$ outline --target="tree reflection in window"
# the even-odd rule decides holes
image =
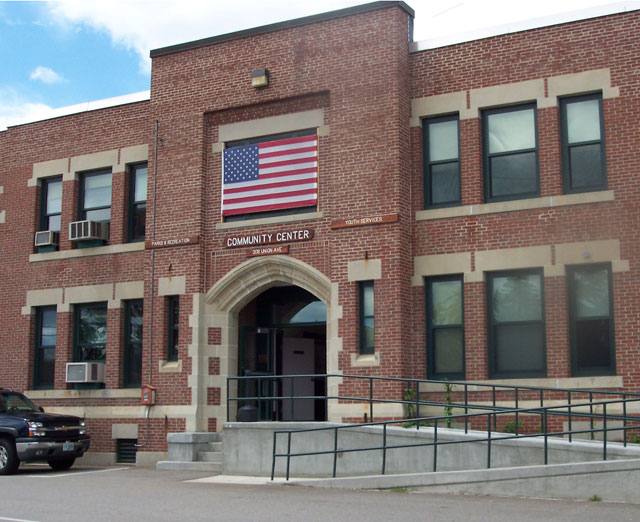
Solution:
[[[106,357],[107,319],[107,308],[106,303],[98,303],[87,305],[81,305],[76,308],[76,356],[78,361],[104,361]]]

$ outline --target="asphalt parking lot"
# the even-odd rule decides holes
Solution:
[[[584,501],[580,502],[411,493],[404,490],[382,491],[327,490],[297,486],[269,485],[260,480],[248,485],[243,478],[212,477],[207,473],[158,471],[152,468],[118,467],[89,467],[77,466],[66,472],[53,472],[47,466],[23,465],[18,474],[0,478],[0,521],[29,522],[49,522],[82,520],[101,521],[127,520],[146,521],[356,521],[423,520],[472,521],[521,520],[602,521],[640,521],[640,505],[634,505]]]

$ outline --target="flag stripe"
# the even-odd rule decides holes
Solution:
[[[274,197],[281,193],[289,195],[295,191],[311,189],[315,191],[318,185],[315,182],[311,183],[304,183],[297,185],[282,187],[282,186],[265,189],[249,191],[245,191],[240,193],[228,195],[226,200],[229,202],[235,202],[243,198],[255,196],[266,195],[270,197]]]
[[[289,156],[293,156],[304,157],[301,155],[305,154],[305,157],[316,156],[317,154],[317,147],[314,146],[310,147],[305,146],[298,149],[292,149],[288,148],[284,150],[295,152]],[[266,152],[260,151],[259,154],[260,161],[269,161],[270,158],[277,157],[282,157],[282,151]]]
[[[293,190],[286,193],[286,197],[282,197],[278,196],[283,192],[277,192],[273,193],[269,192],[262,194],[250,196],[240,196],[228,201],[232,205],[247,202],[256,202],[264,200],[285,199],[288,197],[307,195],[314,195],[315,198],[316,187],[303,190]]]
[[[262,202],[258,205],[253,205],[250,203],[235,205],[225,205],[225,215],[234,214],[241,214],[256,211],[264,211],[307,206],[317,203],[317,198],[301,196],[302,197],[286,198],[278,199],[271,203],[266,202]]]
[[[306,174],[298,176],[291,176],[292,179],[286,179],[283,181],[276,179],[270,179],[260,180],[260,182],[252,183],[244,183],[242,187],[235,187],[226,189],[225,192],[228,196],[232,196],[233,194],[242,193],[253,190],[260,190],[275,187],[284,187],[301,184],[316,183],[316,176],[314,172],[313,174]]]

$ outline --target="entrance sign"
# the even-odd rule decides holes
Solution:
[[[334,220],[331,224],[331,229],[336,229],[359,226],[371,225],[397,222],[399,219],[399,213],[394,213],[393,214],[377,215],[368,217],[347,219],[348,220]]]
[[[263,247],[251,249],[247,251],[247,257],[254,257],[270,255],[285,254],[289,253],[289,245],[282,245],[284,246]]]
[[[183,246],[195,244],[199,243],[199,236],[191,236],[189,237],[183,237],[161,240],[151,240],[145,242],[145,248],[148,249],[161,248],[179,246]]]
[[[290,242],[305,241],[311,240],[314,235],[314,229],[299,229],[290,231],[281,231],[274,233],[267,233],[236,236],[228,236],[225,240],[225,246],[228,248],[274,244]]]

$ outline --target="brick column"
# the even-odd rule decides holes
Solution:
[[[120,244],[126,242],[127,198],[128,189],[127,176],[126,172],[113,172],[112,177],[111,210],[110,235],[109,244]]]
[[[105,373],[105,387],[108,389],[121,388],[123,377],[122,373],[123,367],[123,345],[122,341],[124,324],[123,323],[124,311],[122,307],[118,306],[117,308],[109,308],[107,314],[107,337],[106,350]]]

